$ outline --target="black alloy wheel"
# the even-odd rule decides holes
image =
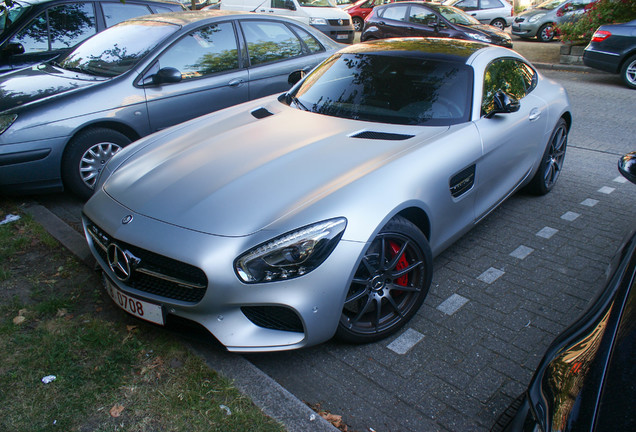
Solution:
[[[554,187],[563,167],[567,146],[568,128],[565,121],[562,117],[555,127],[551,135],[537,172],[531,181],[528,185],[528,191],[537,195],[545,195]]]
[[[407,323],[415,314],[423,302],[428,292],[432,277],[432,254],[426,237],[415,225],[401,217],[395,216],[380,232],[370,244],[358,267],[348,291],[336,335],[339,339],[352,343],[367,343],[382,339],[394,333]]]

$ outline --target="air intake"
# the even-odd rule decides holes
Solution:
[[[413,137],[414,135],[399,134],[391,133],[380,132],[368,131],[364,131],[351,136],[353,138],[369,139],[380,140],[395,140],[393,141],[405,140]]]
[[[255,118],[260,119],[273,115],[274,114],[262,107],[255,110],[251,111],[251,113]]]

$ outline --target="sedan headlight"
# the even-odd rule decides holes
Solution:
[[[13,124],[18,117],[18,115],[16,114],[8,114],[4,115],[0,115],[0,134],[1,134]]]
[[[332,252],[342,236],[346,225],[346,218],[337,218],[307,226],[280,236],[260,245],[238,257],[235,262],[235,269],[238,276],[243,282],[252,283],[270,282],[289,279],[301,276],[310,272],[319,266]]]
[[[309,24],[312,25],[328,25],[328,23],[326,19],[324,18],[320,18],[310,17]]]
[[[545,13],[540,13],[535,15],[530,18],[529,18],[528,22],[532,23],[537,21],[538,20],[542,18],[547,14]]]
[[[492,41],[491,40],[488,36],[478,33],[467,33],[467,35],[473,39],[483,42],[489,43]]]

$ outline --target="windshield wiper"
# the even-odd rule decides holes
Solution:
[[[292,102],[298,107],[296,108],[306,111],[312,111],[306,107],[299,99],[290,93],[287,93],[286,95],[288,99],[288,105],[290,100]]]

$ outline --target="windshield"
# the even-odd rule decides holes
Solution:
[[[565,2],[567,0],[548,0],[538,5],[535,9],[538,9],[551,10],[555,9]]]
[[[401,57],[377,53],[335,54],[309,75],[301,85],[288,95],[288,103],[308,111],[341,118],[406,125],[448,125],[468,121],[472,78],[472,70],[464,64],[434,59]]]
[[[299,5],[302,7],[336,7],[336,5],[331,1],[333,0],[298,0]]]
[[[28,11],[32,6],[23,6],[16,2],[13,2],[12,6],[8,6],[5,12],[0,11],[0,33],[4,33],[5,29],[9,29],[12,24],[22,15]]]
[[[444,18],[452,23],[463,25],[477,25],[481,24],[477,19],[471,16],[456,8],[442,5],[435,6],[435,8]]]
[[[180,28],[176,25],[157,21],[126,21],[103,31],[83,43],[56,64],[61,68],[97,76],[110,77],[119,75],[131,69],[149,52],[156,46]]]

